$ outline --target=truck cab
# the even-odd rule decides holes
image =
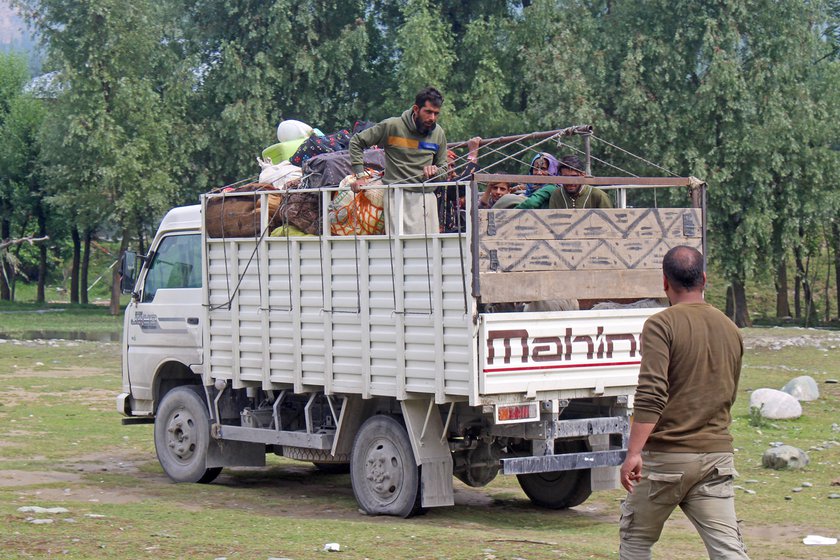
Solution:
[[[203,359],[202,294],[202,250],[200,205],[173,208],[164,217],[148,253],[141,258],[131,252],[123,260],[122,278],[124,286],[131,291],[131,299],[126,308],[122,345],[123,370],[122,374],[123,392],[118,396],[117,409],[130,416],[152,418],[158,397],[172,387],[186,383],[194,384],[198,382],[196,374],[200,374]],[[134,278],[135,263],[141,259],[144,264],[138,277]]]

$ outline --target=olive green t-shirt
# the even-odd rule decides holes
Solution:
[[[707,452],[733,452],[733,447],[729,427],[731,420],[730,408],[735,401],[743,352],[743,343],[739,330],[729,318],[707,303],[685,303],[675,305],[649,318],[644,325],[641,342],[642,354],[639,381],[634,402],[634,421],[656,424],[644,448],[653,451],[702,453]]]
[[[595,188],[590,185],[584,185],[577,197],[570,196],[561,185],[551,193],[548,203],[548,209],[581,209],[604,208],[612,208],[613,206],[609,196],[601,189]]]

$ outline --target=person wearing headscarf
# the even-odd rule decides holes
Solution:
[[[526,184],[524,193],[528,198],[516,207],[518,209],[528,209],[547,208],[549,199],[552,193],[557,187],[556,185]],[[560,164],[558,160],[552,155],[543,151],[533,157],[529,170],[529,175],[554,176],[558,175]]]

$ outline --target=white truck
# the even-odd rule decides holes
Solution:
[[[559,184],[560,177],[476,175],[467,187],[467,223],[464,233],[401,235],[269,237],[268,192],[203,195],[201,205],[171,209],[164,218],[146,256],[127,253],[122,263],[123,289],[133,294],[125,315],[123,343],[123,391],[116,400],[124,423],[153,422],[156,453],[165,473],[176,482],[212,482],[224,466],[263,466],[268,452],[310,462],[323,469],[349,469],[355,498],[364,512],[407,517],[426,507],[453,505],[453,475],[472,487],[486,485],[499,473],[516,475],[526,495],[540,507],[565,508],[581,504],[593,490],[617,487],[617,468],[625,456],[630,413],[640,360],[640,332],[644,321],[657,308],[526,312],[487,312],[494,304],[572,298],[588,308],[594,300],[661,297],[661,257],[672,245],[704,246],[703,208],[580,210],[476,210],[476,185],[497,179]],[[262,200],[258,236],[210,238],[202,218],[213,197],[248,196]],[[690,185],[688,179],[589,178],[562,179],[613,188]],[[327,209],[330,191],[322,195],[324,231],[329,231]]]

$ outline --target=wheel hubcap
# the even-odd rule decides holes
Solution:
[[[168,447],[179,460],[183,461],[188,461],[193,455],[196,449],[194,419],[183,411],[178,411],[172,415],[167,424],[167,429],[166,442]]]
[[[399,452],[392,442],[385,440],[378,440],[371,448],[366,459],[365,468],[365,476],[374,494],[382,501],[390,501],[395,497],[403,481],[403,469],[402,460]]]

